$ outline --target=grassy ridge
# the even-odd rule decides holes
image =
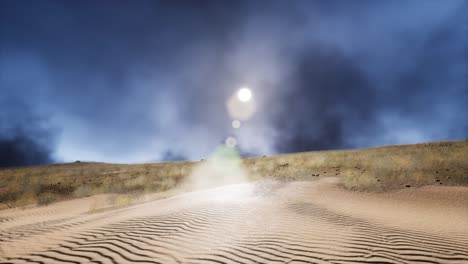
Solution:
[[[416,187],[426,185],[459,185],[468,186],[468,140],[463,141],[429,143],[410,145],[389,146],[358,150],[338,151],[324,151],[299,153],[269,157],[261,159],[248,159],[244,161],[254,177],[259,178],[267,176],[281,180],[309,179],[314,177],[335,176],[343,177],[343,184],[348,189],[364,191],[386,191],[408,187]]]
[[[0,202],[9,207],[23,206],[35,203],[40,205],[66,199],[83,197],[101,193],[136,194],[166,191],[177,186],[184,176],[190,174],[192,163],[187,162],[175,163],[143,164],[133,165],[79,162],[81,163],[74,163],[22,168],[0,169]]]
[[[348,189],[364,191],[386,191],[401,188],[428,185],[468,185],[468,140],[463,141],[430,143],[422,144],[380,147],[360,150],[311,152],[243,159],[242,163],[249,173],[249,179],[254,180],[268,178],[285,181],[298,180],[310,180],[328,176],[343,177],[343,184]],[[199,162],[185,162],[132,165],[82,162],[33,167],[0,169],[0,208],[23,206],[30,204],[47,204],[59,200],[82,197],[102,193],[138,194],[166,191],[179,186]]]

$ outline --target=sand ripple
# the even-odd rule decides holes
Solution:
[[[468,263],[468,204],[458,202],[468,196],[468,190],[459,188],[454,192],[448,192],[446,187],[412,190],[391,194],[355,194],[340,190],[332,179],[327,181],[284,184],[268,182],[235,185],[181,195],[167,199],[140,204],[125,208],[88,213],[90,198],[53,205],[48,207],[24,210],[5,210],[0,212],[0,263],[461,263]],[[454,198],[454,203],[437,204],[428,198],[427,193],[444,196],[444,202]]]

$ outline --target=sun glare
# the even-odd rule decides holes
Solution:
[[[205,192],[207,197],[210,201],[223,202],[234,202],[238,203],[252,198],[253,190],[253,186],[248,184],[242,183],[237,183],[239,184],[234,184],[216,188],[211,189]]]
[[[238,99],[242,102],[246,102],[250,101],[252,97],[252,93],[250,89],[246,87],[240,88],[237,94]]]

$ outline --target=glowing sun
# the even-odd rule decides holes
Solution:
[[[240,101],[242,102],[246,102],[250,101],[252,97],[252,93],[250,89],[246,87],[244,87],[238,90],[240,91],[237,92],[237,96]]]

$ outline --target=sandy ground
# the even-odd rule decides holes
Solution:
[[[312,182],[280,183],[269,181],[231,185],[214,189],[184,194],[161,200],[142,203],[128,207],[102,210],[89,210],[105,206],[105,195],[63,202],[45,207],[26,209],[10,209],[0,211],[0,263],[231,263],[468,263],[468,187],[426,187],[417,189],[411,188],[392,193],[378,194],[354,193],[340,189],[337,185],[339,179],[328,178]]]

